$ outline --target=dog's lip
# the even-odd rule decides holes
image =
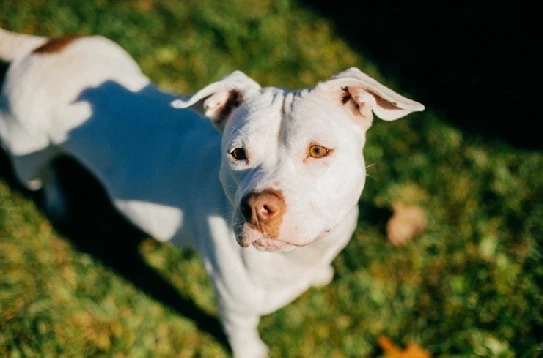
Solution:
[[[301,245],[295,244],[281,240],[269,238],[270,237],[262,237],[252,242],[252,245],[257,249],[263,251],[281,251],[293,249],[297,247],[304,246],[306,245]]]
[[[315,240],[311,240],[303,243],[295,243],[288,241],[276,238],[272,238],[264,234],[265,235],[260,234],[258,238],[254,239],[250,242],[243,243],[243,240],[237,240],[240,246],[244,248],[250,247],[251,245],[261,251],[267,251],[288,250],[309,245],[309,244]],[[315,238],[318,239],[327,235],[331,230],[325,230],[319,235]]]

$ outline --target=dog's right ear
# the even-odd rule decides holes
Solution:
[[[239,107],[245,96],[250,91],[260,89],[260,85],[242,72],[235,71],[220,80],[209,85],[192,95],[182,98],[174,100],[170,105],[175,108],[186,108],[191,107],[201,115],[209,118],[217,129],[222,132],[227,121],[235,108]]]

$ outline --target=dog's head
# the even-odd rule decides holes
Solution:
[[[385,120],[395,120],[411,112],[423,110],[424,106],[400,95],[382,85],[357,69],[353,68],[336,75],[313,88],[293,92],[273,87],[262,88],[254,81],[242,73],[237,71],[184,99],[175,101],[172,106],[180,108],[192,107],[209,119],[222,134],[222,160],[220,178],[225,192],[234,208],[233,225],[237,241],[243,247],[253,246],[262,251],[284,251],[309,244],[337,226],[358,201],[365,183],[366,170],[362,151],[365,141],[365,133],[372,123],[374,114]]]

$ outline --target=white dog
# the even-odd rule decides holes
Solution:
[[[0,138],[20,181],[30,189],[42,189],[51,215],[62,216],[65,211],[62,194],[50,163],[58,155],[73,156],[100,181],[117,209],[134,224],[156,239],[195,249],[201,256],[216,293],[223,325],[236,358],[266,356],[267,349],[259,337],[257,326],[260,316],[272,312],[290,302],[310,286],[327,284],[334,275],[330,263],[349,241],[357,221],[357,203],[364,186],[366,173],[363,152],[366,132],[372,123],[373,113],[385,120],[394,120],[414,111],[424,110],[423,105],[401,96],[353,67],[309,89],[290,91],[273,87],[264,88],[238,70],[183,100],[157,89],[126,52],[113,42],[101,37],[68,37],[52,39],[22,35],[0,30],[0,58],[11,62],[0,97]],[[197,112],[210,119],[204,121]]]

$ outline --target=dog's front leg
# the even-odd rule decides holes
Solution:
[[[224,218],[211,216],[208,221],[209,225],[201,229],[201,232],[208,229],[209,239],[199,239],[199,252],[203,260],[204,265],[214,289],[223,328],[235,358],[244,358],[267,357],[268,349],[259,336],[257,328],[260,317],[266,311],[263,305],[266,294],[262,288],[255,284],[242,258],[242,248],[237,244],[230,228],[228,220]],[[211,205],[217,207],[229,205],[226,203]]]
[[[235,358],[263,358],[268,356],[268,348],[260,338],[257,328],[259,322],[260,316],[249,311],[236,311],[229,308],[221,308],[221,319],[225,332],[227,336]]]

